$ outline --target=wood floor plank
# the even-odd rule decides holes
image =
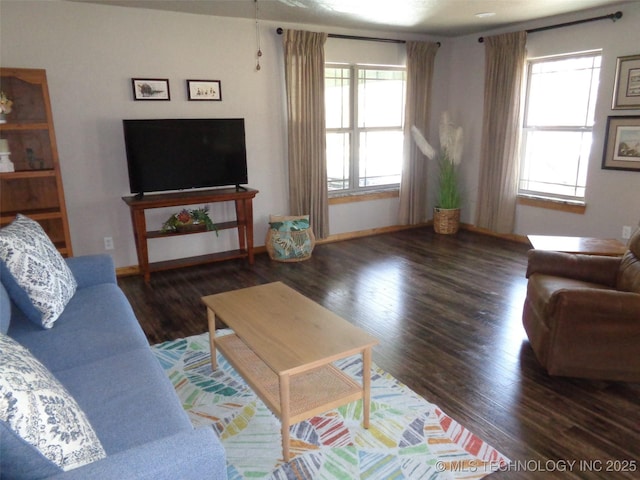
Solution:
[[[557,478],[570,479],[617,479],[638,478],[640,467],[640,384],[551,377],[539,366],[526,339],[521,319],[526,283],[526,245],[462,230],[455,236],[435,235],[430,228],[419,228],[317,246],[310,260],[297,263],[275,263],[265,255],[257,255],[254,267],[241,260],[155,273],[148,286],[140,277],[124,277],[119,280],[151,344],[207,331],[206,311],[199,297],[280,280],[382,340],[372,353],[374,362],[515,461],[512,470],[497,473],[494,478],[517,479]],[[626,462],[628,472],[606,471],[606,467],[618,468],[614,461]],[[576,460],[572,470],[559,471],[563,463]]]

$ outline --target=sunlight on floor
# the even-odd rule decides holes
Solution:
[[[403,327],[407,291],[406,266],[401,259],[389,259],[369,265],[355,273],[354,277],[347,279],[343,279],[333,284],[327,294],[327,298],[335,312],[343,312],[343,316],[356,323],[366,322],[369,329],[376,334],[386,334],[397,335]],[[349,314],[354,315],[350,319]]]
[[[373,320],[374,328],[383,326],[384,330],[395,329],[401,327],[405,311],[405,296],[407,291],[406,278],[406,267],[401,259],[389,259],[362,270],[358,276],[356,287],[356,295],[360,298],[366,298],[371,316],[368,320]]]
[[[501,405],[511,405],[521,396],[521,353],[523,346],[527,339],[522,323],[522,312],[526,293],[527,279],[523,278],[513,282],[509,290],[504,293],[508,297],[504,303],[508,308],[502,319],[502,328],[496,329],[497,334],[492,339],[492,343],[489,350],[491,354],[486,356],[483,367],[494,380],[492,384],[494,389],[499,384],[501,395]]]
[[[499,343],[504,351],[518,357],[522,340],[526,339],[526,334],[522,322],[522,317],[523,307],[526,295],[527,281],[525,277],[512,284],[511,289],[507,292],[508,298],[508,304],[510,307],[508,318],[505,318],[505,323],[504,327],[501,331],[503,336],[499,338]]]

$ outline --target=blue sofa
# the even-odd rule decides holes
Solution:
[[[0,286],[0,323],[3,332],[27,348],[63,384],[83,410],[104,448],[107,457],[65,472],[10,431],[5,423],[0,421],[0,478],[101,479],[227,479],[225,452],[212,428],[194,429],[182,407],[171,383],[153,354],[128,301],[116,283],[115,270],[110,255],[94,255],[66,259],[79,286],[52,329],[45,329],[32,323],[10,299],[4,285]]]

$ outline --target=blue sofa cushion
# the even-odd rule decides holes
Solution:
[[[56,376],[74,397],[85,413],[100,439],[108,455],[114,454],[181,431],[192,431],[193,427],[176,394],[173,385],[149,348],[142,347],[137,349],[73,368],[57,372]]]
[[[92,255],[84,255],[77,257],[70,257],[65,259],[77,283],[79,289],[106,283],[117,284],[114,261],[110,255],[102,254],[96,254]]]
[[[149,346],[148,342],[122,290],[116,284],[108,283],[78,289],[53,329],[47,330],[38,327],[24,317],[21,311],[14,309],[8,334],[30,350],[54,375],[58,376],[58,372],[82,364],[88,364],[101,359],[113,357],[130,350]]]
[[[6,335],[0,333],[0,355],[2,359],[0,366],[0,419],[14,432],[34,447],[43,455],[65,471],[70,470],[106,457],[106,453],[87,418],[74,399],[69,393],[38,360],[33,357],[27,349]],[[12,462],[30,462],[29,455],[25,458],[14,458]]]
[[[45,328],[51,328],[75,292],[77,284],[71,271],[55,246],[38,223],[19,213],[13,222],[0,230],[0,255],[2,280],[15,303],[21,308],[29,319]]]

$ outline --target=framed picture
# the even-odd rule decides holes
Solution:
[[[148,79],[132,78],[132,84],[134,100],[163,100],[167,101],[170,100],[169,79]]]
[[[613,99],[612,109],[640,109],[640,54],[621,57],[617,57],[617,66],[615,82],[615,87]]]
[[[609,116],[607,120],[607,125],[602,167],[603,169],[640,171],[640,116]]]
[[[221,82],[218,80],[187,80],[188,99],[196,101],[222,101],[221,90]]]

